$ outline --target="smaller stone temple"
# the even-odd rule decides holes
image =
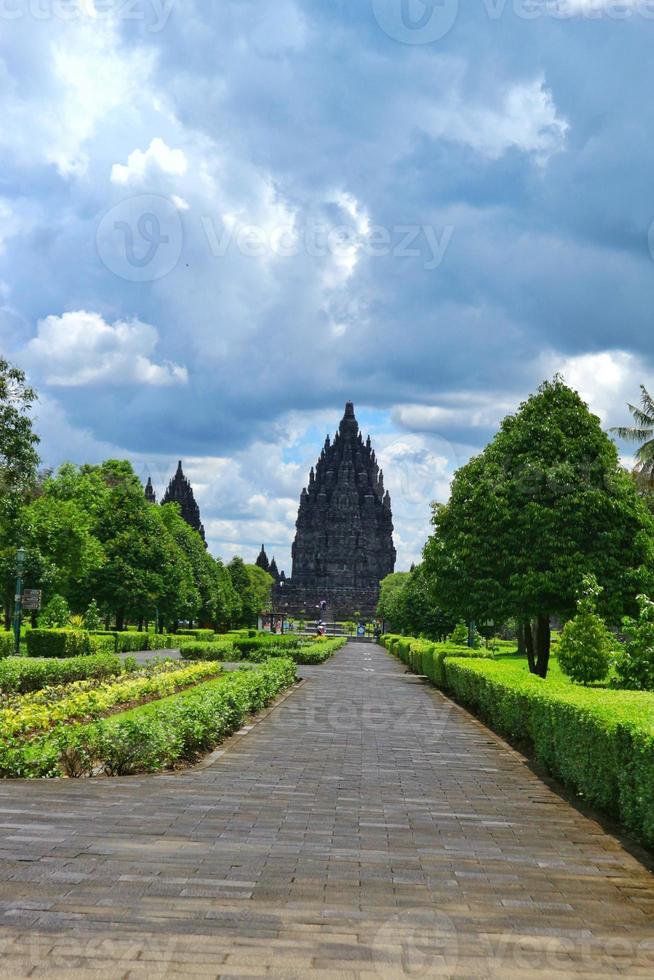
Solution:
[[[196,501],[191,484],[184,474],[181,460],[179,462],[177,470],[170,482],[162,500],[162,505],[174,502],[180,506],[181,515],[188,525],[198,532],[206,545],[205,531],[201,519],[199,507]],[[156,496],[151,478],[149,478],[144,491],[146,499],[152,504],[156,504]]]

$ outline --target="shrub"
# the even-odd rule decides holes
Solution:
[[[183,660],[190,661],[236,661],[240,659],[240,653],[235,650],[232,643],[218,642],[203,643],[197,642],[185,643],[180,649],[180,654]]]
[[[468,626],[464,622],[460,622],[456,626],[449,638],[449,641],[453,644],[461,646],[468,644],[469,632]]]
[[[15,638],[13,633],[7,632],[0,632],[0,660],[12,656],[15,651]]]
[[[103,679],[118,675],[123,671],[123,665],[120,659],[114,655],[98,655],[64,659],[33,659],[12,657],[0,663],[0,691],[4,694],[23,694],[40,690],[45,688],[87,679]]]
[[[210,642],[213,640],[216,635],[214,631],[210,629],[179,629],[175,635],[178,637],[184,637],[189,636],[199,641]]]
[[[446,687],[458,701],[475,711],[491,727],[501,734],[517,741],[543,764],[549,772],[591,803],[620,820],[623,826],[650,846],[654,845],[654,736],[651,720],[654,709],[654,696],[644,692],[585,688],[534,676],[510,665],[479,659],[450,658],[445,661]]]
[[[84,628],[89,631],[100,631],[102,628],[102,619],[99,608],[95,599],[93,599],[89,605],[84,615]]]
[[[70,609],[66,600],[61,595],[54,595],[39,614],[38,621],[39,627],[43,629],[62,629],[67,627],[70,622]]]
[[[639,616],[637,620],[630,618],[623,619],[623,630],[628,638],[623,652],[619,653],[616,660],[617,686],[637,690],[654,691],[654,603],[646,596],[642,595],[638,597],[639,609]]]
[[[91,655],[93,652],[90,634],[84,631],[68,629],[39,629],[27,631],[26,636],[28,657],[66,658]]]
[[[173,636],[150,633],[143,633],[132,630],[123,632],[109,631],[95,631],[92,635],[95,643],[95,638],[112,638],[114,652],[121,653],[130,653],[174,649],[177,645]]]
[[[585,575],[583,581],[581,593],[577,601],[577,615],[564,625],[558,649],[558,662],[563,672],[573,680],[585,684],[603,680],[608,674],[615,642],[605,623],[596,613],[596,600],[602,590],[593,575]]]

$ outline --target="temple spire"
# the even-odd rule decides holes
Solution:
[[[175,502],[180,506],[181,515],[188,525],[199,533],[206,545],[205,531],[201,521],[200,513],[191,484],[184,474],[181,459],[174,477],[170,482],[161,504]]]
[[[145,489],[145,496],[147,501],[152,504],[156,504],[156,494],[154,490],[152,482],[151,477],[149,477]]]

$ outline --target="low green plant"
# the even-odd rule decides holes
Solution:
[[[55,686],[88,679],[104,679],[120,675],[124,668],[120,658],[112,654],[89,656],[66,659],[36,659],[11,657],[0,662],[0,692],[5,695],[10,694],[24,694]]]
[[[596,612],[597,597],[603,592],[594,575],[585,575],[577,602],[577,612],[574,618],[566,623],[563,629],[558,648],[558,661],[562,671],[574,681],[585,684],[604,680],[608,674],[616,642],[602,619]]]
[[[95,599],[93,599],[89,605],[83,617],[85,629],[91,632],[101,630],[103,623],[99,608]]]
[[[69,625],[71,613],[69,606],[65,598],[59,595],[54,595],[39,614],[38,621],[39,628],[44,629],[61,629],[65,628]]]
[[[0,632],[0,660],[13,656],[15,649],[15,638],[12,632]]]
[[[183,660],[190,661],[237,661],[241,659],[241,652],[236,650],[232,642],[189,642],[180,647],[180,654]]]
[[[635,690],[654,691],[654,603],[645,595],[638,596],[639,612],[638,619],[626,618],[623,622],[623,631],[628,639],[623,649],[616,658],[615,665],[617,678],[615,682],[616,686]]]
[[[464,622],[460,622],[456,626],[449,638],[450,642],[456,645],[467,645],[469,633],[468,627]]]

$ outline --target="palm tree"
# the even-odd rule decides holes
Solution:
[[[654,401],[643,384],[641,387],[641,409],[628,403],[628,407],[637,425],[630,427],[612,427],[610,431],[616,434],[619,438],[634,442],[640,442],[641,444],[635,455],[637,462],[636,470],[650,481],[654,481]]]

